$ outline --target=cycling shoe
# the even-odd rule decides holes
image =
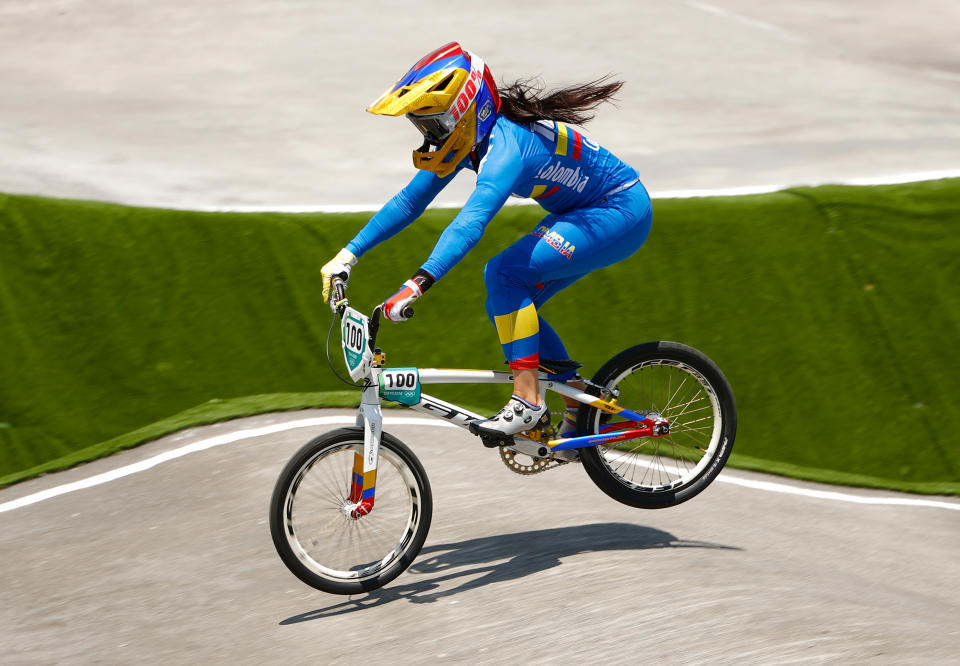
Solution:
[[[476,435],[485,435],[497,437],[506,437],[536,428],[545,419],[549,424],[549,413],[545,403],[536,406],[531,404],[515,395],[513,395],[507,405],[491,418],[473,421],[469,425],[470,432]]]

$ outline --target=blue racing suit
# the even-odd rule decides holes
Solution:
[[[540,358],[561,360],[569,358],[560,338],[536,311],[547,299],[593,270],[619,262],[634,253],[645,241],[650,231],[652,216],[650,200],[634,169],[565,123],[544,120],[520,125],[500,115],[486,140],[445,179],[429,171],[419,171],[408,185],[370,220],[346,247],[357,257],[412,223],[463,167],[477,171],[477,185],[467,202],[440,237],[422,269],[438,281],[478,243],[486,227],[511,195],[533,198],[549,213],[533,231],[487,262],[484,274],[488,297],[486,307],[511,368],[537,368]]]

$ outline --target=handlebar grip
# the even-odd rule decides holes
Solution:
[[[334,302],[343,300],[343,296],[347,293],[347,273],[338,273],[335,275],[330,275],[330,288],[333,293],[333,298]]]
[[[401,312],[401,314],[404,318],[409,319],[414,316],[414,309],[410,306],[406,306]]]
[[[330,305],[332,309],[336,308],[336,304],[340,302],[344,299],[346,290],[346,278],[349,276],[345,273],[342,273],[331,276],[331,290]],[[343,308],[338,309],[338,314],[342,314],[339,310]]]

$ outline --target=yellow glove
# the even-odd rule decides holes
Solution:
[[[331,278],[335,275],[340,275],[346,284],[352,267],[357,263],[357,258],[348,250],[345,248],[340,250],[338,254],[324,265],[321,270],[322,282],[322,296],[325,303],[330,301],[331,283]]]

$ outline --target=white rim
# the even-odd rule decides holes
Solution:
[[[627,445],[636,448],[601,448],[601,458],[613,477],[625,486],[650,492],[673,491],[696,480],[712,462],[720,445],[722,434],[722,419],[718,397],[710,382],[696,369],[682,362],[668,359],[655,359],[641,363],[615,377],[607,386],[617,386],[627,377],[651,368],[668,367],[677,369],[686,374],[679,385],[673,386],[672,377],[664,396],[656,398],[660,404],[644,405],[633,404],[630,394],[624,395],[622,404],[633,409],[653,409],[659,411],[670,423],[671,433],[661,438],[643,438]],[[700,458],[694,462],[687,454],[692,451],[700,451]],[[694,381],[698,387],[696,394],[690,394],[689,381]],[[598,426],[601,412],[597,412],[594,427]]]
[[[422,516],[422,497],[413,473],[396,453],[382,445],[380,449],[376,499],[372,513],[355,521],[344,514],[342,507],[348,500],[353,453],[364,451],[362,442],[352,441],[326,448],[306,461],[289,487],[284,502],[284,530],[289,545],[300,561],[311,571],[323,577],[340,581],[361,580],[379,574],[403,555],[411,545]],[[316,466],[323,461],[332,462],[335,465]],[[317,557],[329,563],[323,565]]]

